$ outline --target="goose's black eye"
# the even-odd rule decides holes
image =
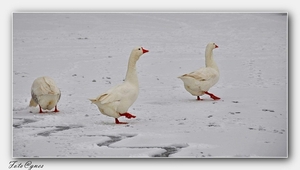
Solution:
[[[137,49],[140,50],[140,48]]]

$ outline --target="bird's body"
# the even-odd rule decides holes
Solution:
[[[95,99],[91,99],[92,102],[97,105],[101,113],[103,113],[103,114],[111,117],[118,118],[121,116],[120,113],[126,113],[131,105],[135,102],[138,96],[138,88],[128,82],[124,82],[123,84],[116,86],[109,90],[105,93],[99,96]]]
[[[106,92],[100,95],[96,98],[94,99],[90,99],[91,102],[97,105],[100,112],[105,115],[115,118],[115,122],[118,124],[127,124],[124,122],[119,122],[118,118],[122,116],[124,116],[127,118],[135,118],[135,116],[129,113],[128,114],[128,110],[132,104],[136,101],[137,97],[138,97],[139,91],[138,79],[136,71],[136,63],[140,56],[145,53],[149,51],[141,47],[136,47],[138,48],[133,49],[129,58],[128,67],[125,80],[122,84],[116,86],[110,89]]]
[[[216,100],[220,99],[220,98],[208,92],[208,90],[218,82],[220,76],[218,67],[213,58],[213,55],[212,50],[219,47],[214,43],[210,43],[206,46],[205,55],[205,61],[206,67],[204,67],[190,73],[182,75],[183,76],[177,77],[179,78],[184,82],[184,86],[186,90],[190,93],[195,96],[197,96],[197,99],[200,100],[200,96],[207,94],[213,99]]]
[[[61,96],[61,92],[52,78],[45,76],[35,79],[34,81],[31,88],[31,98],[29,106],[31,107],[35,107],[38,105],[39,105],[40,111],[40,113],[43,113],[42,109],[45,110],[51,110],[54,108],[55,108],[54,112],[58,112],[57,108],[57,104],[59,101]]]

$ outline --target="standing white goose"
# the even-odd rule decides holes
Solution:
[[[98,106],[98,108],[102,114],[115,118],[115,123],[118,124],[128,124],[125,122],[120,122],[118,119],[119,117],[124,116],[129,119],[137,117],[127,112],[129,108],[133,103],[134,103],[138,96],[139,90],[138,79],[136,69],[136,63],[142,54],[146,53],[149,51],[142,47],[138,47],[133,49],[131,53],[129,58],[127,71],[125,81],[121,84],[112,88],[105,93],[100,95],[95,99],[90,99],[90,101]]]
[[[39,105],[40,111],[39,113],[44,113],[42,109],[47,110],[51,110],[55,107],[54,112],[59,112],[57,109],[57,104],[60,99],[61,95],[61,93],[59,89],[53,79],[49,77],[45,76],[35,79],[34,81],[31,88],[31,94],[32,98],[31,98],[29,106],[31,107],[35,107],[38,105]]]
[[[213,58],[213,49],[218,48],[218,47],[219,46],[214,43],[208,43],[206,47],[205,54],[205,63],[206,67],[202,68],[188,74],[185,74],[179,77],[184,83],[184,86],[186,90],[192,94],[192,95],[197,96],[197,100],[201,100],[200,97],[201,96],[205,94],[209,95],[212,99],[217,100],[221,99],[220,98],[208,92],[209,89],[218,82],[219,78],[219,70]]]

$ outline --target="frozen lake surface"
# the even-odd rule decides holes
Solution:
[[[288,98],[287,15],[275,13],[80,13],[33,13],[14,13],[13,19],[13,157],[40,158],[146,158],[159,157],[182,158],[284,158],[288,156]],[[128,58],[131,51],[135,46],[142,46],[149,50],[137,63],[140,91],[138,99],[128,111],[138,117],[134,119],[119,119],[129,123],[126,125],[116,125],[113,118],[101,114],[96,106],[87,99],[96,97],[110,88],[121,83],[126,73]],[[214,50],[214,58],[220,70],[220,81],[209,90],[222,99],[215,101],[204,95],[204,101],[198,101],[185,90],[179,76],[204,66],[204,52],[207,42],[215,42],[220,47]],[[38,114],[38,108],[29,108],[31,86],[34,79],[44,75],[52,77],[61,89],[62,97],[58,105],[59,113]]]

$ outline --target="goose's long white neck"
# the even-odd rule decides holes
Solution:
[[[213,49],[207,48],[206,47],[205,54],[205,61],[206,67],[211,67],[215,69],[219,72],[218,66],[217,65],[214,60],[213,55]]]
[[[136,85],[138,85],[138,79],[136,69],[136,63],[139,57],[134,55],[130,55],[130,58],[129,58],[127,71],[125,81],[126,83],[126,81],[132,83]]]

